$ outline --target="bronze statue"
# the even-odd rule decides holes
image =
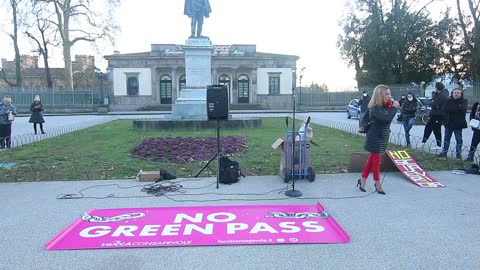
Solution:
[[[185,0],[184,14],[191,18],[191,38],[195,37],[204,37],[201,35],[202,31],[203,21],[204,17],[208,18],[211,12],[211,8],[208,0]],[[196,32],[196,36],[195,35]]]

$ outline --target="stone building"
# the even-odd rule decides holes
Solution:
[[[76,55],[72,64],[74,87],[76,89],[87,89],[91,90],[99,88],[99,81],[96,77],[95,68],[95,60],[94,56],[82,55]],[[47,84],[45,68],[40,68],[38,62],[39,56],[21,55],[20,59],[21,63],[23,85],[22,86],[22,90],[30,89],[41,90],[47,88]],[[64,68],[50,68],[51,76],[54,90],[62,90],[65,88],[64,77]],[[16,83],[15,68],[15,61],[8,61],[3,58],[1,60],[2,68],[5,72],[6,80],[12,83]],[[0,78],[0,90],[4,90],[10,88],[4,79]]]
[[[295,87],[296,69],[296,62],[299,56],[256,52],[256,45],[215,45],[211,61],[212,75],[212,84],[218,84],[227,85],[230,104],[241,105],[257,105],[273,109],[285,109],[291,106],[291,99],[292,87]],[[181,45],[167,44],[152,44],[150,52],[123,54],[117,53],[105,56],[108,63],[111,85],[110,96],[110,110],[134,110],[145,106],[168,105],[174,103],[186,83],[184,54]]]

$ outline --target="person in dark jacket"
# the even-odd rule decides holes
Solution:
[[[455,88],[447,101],[445,108],[446,112],[445,127],[445,133],[443,149],[439,156],[443,157],[447,156],[450,144],[450,140],[453,134],[455,135],[456,145],[456,157],[460,159],[463,144],[462,133],[462,129],[467,128],[467,123],[465,118],[467,109],[467,105],[468,101],[463,97],[463,89]]]
[[[471,161],[473,162],[478,144],[480,143],[480,130],[472,127],[473,133],[471,142],[468,156],[466,160],[464,161]],[[469,120],[475,119],[480,121],[480,113],[479,102],[475,102],[472,107],[470,115]]]
[[[42,113],[43,109],[39,95],[36,95],[33,102],[30,107],[31,115],[30,120],[29,118],[29,123],[33,123],[33,125],[35,136],[37,133],[37,124],[39,124],[41,132],[41,134],[46,134],[44,131],[43,127],[43,123],[45,123]]]
[[[413,93],[409,92],[405,100],[401,106],[402,123],[405,131],[405,135],[407,147],[410,146],[410,133],[409,133],[411,129],[415,123],[415,119],[416,113],[418,107],[418,103]]]
[[[368,106],[369,110],[370,127],[367,132],[365,143],[365,150],[369,152],[369,155],[360,179],[358,179],[357,186],[362,192],[366,192],[365,185],[370,172],[373,172],[373,176],[375,188],[378,193],[385,195],[385,193],[381,185],[380,178],[380,168],[381,156],[386,150],[389,138],[390,130],[390,125],[396,114],[399,103],[391,100],[391,93],[389,87],[385,85],[378,85],[374,90],[371,101]]]
[[[448,98],[448,92],[442,82],[437,82],[435,85],[436,90],[434,94],[432,94],[432,100],[430,104],[431,107],[430,118],[425,127],[423,136],[422,143],[426,143],[432,132],[432,130],[436,140],[436,147],[431,148],[437,150],[441,149],[441,142],[442,138],[441,130],[441,126],[445,118],[445,105]]]
[[[5,96],[2,101],[2,104],[0,104],[0,149],[7,147],[7,148],[11,148],[11,136],[12,128],[11,130],[13,120],[9,119],[9,114],[16,115],[17,113],[16,107],[12,105],[12,100],[9,96]]]
[[[369,96],[367,91],[363,91],[362,94],[362,95],[359,100],[358,104],[360,108],[360,113],[359,122],[361,122],[363,117],[368,109],[368,104],[370,101],[370,96]]]
[[[367,111],[368,107],[368,103],[370,102],[370,96],[369,96],[367,91],[363,91],[358,103],[359,106],[362,114],[363,114]]]

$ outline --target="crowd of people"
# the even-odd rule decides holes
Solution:
[[[357,182],[357,186],[362,192],[366,192],[365,185],[369,174],[373,173],[374,186],[377,192],[384,195],[386,193],[381,186],[380,177],[380,168],[381,154],[385,153],[390,133],[390,125],[399,109],[400,114],[397,120],[401,121],[405,132],[406,145],[411,146],[410,132],[416,120],[416,114],[419,104],[414,94],[410,92],[398,102],[392,100],[390,89],[385,85],[378,85],[374,90],[371,99],[366,91],[363,92],[359,102],[361,112],[360,117],[360,125],[363,132],[366,121],[368,126],[366,133],[365,150],[369,152],[361,177]],[[462,130],[468,127],[466,116],[468,102],[464,97],[462,88],[456,88],[452,90],[450,95],[441,82],[436,82],[435,90],[432,94],[430,117],[425,126],[422,139],[422,144],[426,143],[433,132],[436,144],[433,150],[441,150],[438,157],[446,157],[449,151],[451,138],[453,134],[456,141],[455,154],[458,159],[462,158],[462,149],[463,145]],[[480,128],[472,127],[473,131],[472,139],[466,160],[472,162],[478,145],[480,141]],[[478,101],[471,107],[470,119],[480,120],[480,105]],[[442,148],[442,124],[445,130]]]

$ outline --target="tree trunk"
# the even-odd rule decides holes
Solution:
[[[18,44],[18,29],[17,14],[18,10],[17,9],[17,4],[16,0],[11,0],[12,11],[13,19],[13,23],[14,31],[12,36],[14,46],[15,54],[15,63],[16,81],[16,85],[17,89],[22,89],[22,85],[21,62],[19,49]]]
[[[48,53],[46,49],[45,48],[44,61],[45,69],[47,84],[47,88],[49,89],[53,89],[53,83],[51,75],[51,72],[49,66],[48,58]]]
[[[72,70],[71,51],[70,42],[66,41],[63,46],[63,50],[65,66],[65,72],[64,70],[65,78],[65,85],[66,89],[71,90],[73,90],[73,79]]]

